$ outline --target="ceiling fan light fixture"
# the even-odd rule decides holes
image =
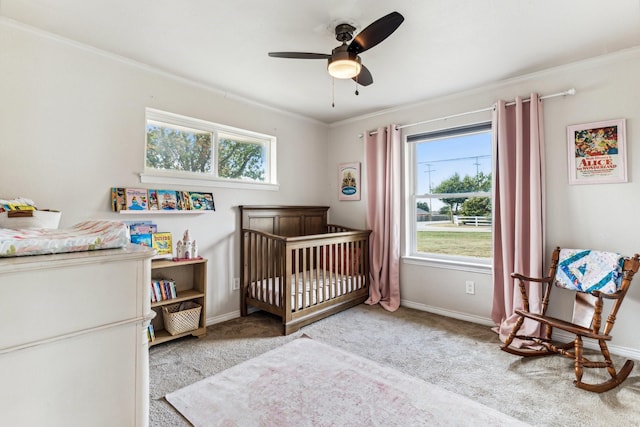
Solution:
[[[373,78],[368,68],[362,64],[359,55],[382,42],[394,32],[404,22],[404,18],[399,12],[392,12],[375,21],[359,32],[357,36],[353,38],[356,26],[346,23],[338,24],[335,28],[336,39],[342,44],[333,49],[331,54],[300,52],[268,52],[269,57],[300,59],[328,59],[327,69],[332,78],[345,79],[352,79],[356,82],[356,86],[370,86],[373,82]]]
[[[345,52],[346,55],[334,55],[334,57],[329,60],[328,67],[328,72],[332,77],[340,79],[350,79],[360,74],[362,67],[360,59],[358,56]]]

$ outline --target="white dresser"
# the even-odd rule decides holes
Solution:
[[[0,259],[0,426],[148,426],[149,397],[148,382],[148,349],[146,330],[151,314],[149,292],[152,250],[141,246],[133,245],[120,249]]]

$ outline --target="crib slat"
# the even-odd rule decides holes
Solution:
[[[297,250],[293,250],[293,260],[292,268],[294,269],[292,288],[294,290],[293,295],[293,299],[292,303],[293,307],[293,311],[298,311],[299,307],[299,282],[300,282],[298,265],[299,265],[299,255]]]
[[[313,253],[312,259],[314,263],[312,267],[314,272],[314,277],[313,279],[316,284],[315,289],[315,299],[316,303],[318,303],[325,300],[321,296],[322,291],[324,282],[320,282],[320,271],[319,267],[320,251],[320,247],[315,245],[312,249]]]
[[[256,249],[256,273],[257,281],[262,284],[263,283],[263,276],[261,271],[261,267],[263,258],[262,245],[264,238],[263,236],[257,236]],[[259,291],[258,298],[261,302],[265,300],[264,296],[267,290],[268,284],[265,286],[261,286],[263,285],[258,286]]]
[[[251,283],[257,283],[258,278],[256,276],[256,271],[255,267],[257,260],[256,246],[256,242],[257,236],[252,233],[250,239],[250,250],[251,254],[250,271],[250,277]],[[254,287],[252,291],[253,295],[251,296],[254,298],[258,298],[258,294],[259,290],[258,288]]]

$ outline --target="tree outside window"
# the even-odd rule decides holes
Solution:
[[[275,183],[275,138],[226,126],[155,110],[147,109],[145,170],[171,174],[171,176],[195,178],[200,177],[240,182]]]

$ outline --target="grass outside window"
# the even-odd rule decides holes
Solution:
[[[418,252],[485,258],[492,258],[492,232],[484,231],[418,231],[416,244]]]

